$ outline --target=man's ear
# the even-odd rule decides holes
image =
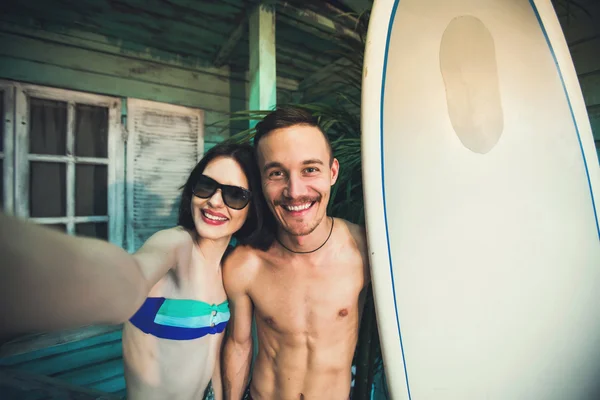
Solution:
[[[339,168],[340,168],[338,160],[335,157],[332,162],[331,169],[330,167],[331,173],[331,186],[333,186],[336,182],[338,178],[339,174]]]

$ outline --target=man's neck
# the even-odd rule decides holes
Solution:
[[[300,236],[292,235],[281,229],[279,229],[278,236],[278,241],[289,251],[296,253],[309,253],[318,249],[327,242],[332,231],[334,221],[330,216],[325,216],[316,228],[309,234]]]

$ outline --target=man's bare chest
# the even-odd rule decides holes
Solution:
[[[358,299],[363,286],[362,273],[359,265],[344,268],[299,268],[293,265],[287,268],[269,269],[260,273],[255,282],[251,295],[257,317],[274,330],[283,334],[290,334],[320,332],[327,326],[351,323],[358,317]]]

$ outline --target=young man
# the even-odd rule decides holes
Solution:
[[[351,385],[351,365],[358,336],[359,326],[366,289],[370,281],[366,240],[361,228],[344,220],[330,217],[326,213],[331,187],[338,179],[339,163],[333,156],[329,141],[310,114],[297,108],[280,108],[266,116],[257,126],[255,142],[265,198],[276,221],[276,242],[265,252],[241,245],[227,259],[224,266],[224,284],[230,302],[231,314],[229,332],[223,351],[223,374],[225,398],[237,400],[244,398],[259,400],[288,399],[348,399]],[[249,386],[248,382],[252,353],[252,318],[255,314],[259,349]]]

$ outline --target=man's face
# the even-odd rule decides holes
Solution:
[[[289,127],[275,130],[262,137],[258,145],[258,161],[261,172],[264,197],[282,229],[295,236],[308,235],[318,226],[325,216],[331,187],[337,179],[339,170],[338,160],[334,159],[330,167],[330,153],[325,139],[319,128],[306,125],[296,125]]]

